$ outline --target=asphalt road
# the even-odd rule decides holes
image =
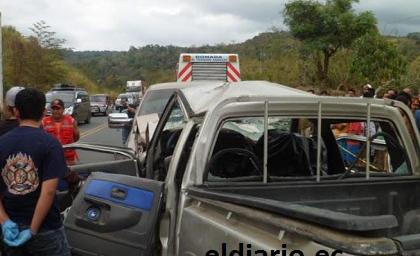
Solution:
[[[111,129],[107,127],[107,116],[92,116],[90,124],[79,124],[80,136],[79,142],[100,144],[107,145],[122,146],[121,133],[121,129]]]
[[[112,129],[108,128],[107,123],[107,117],[101,116],[92,116],[90,124],[79,124],[80,136],[79,142],[97,144],[122,147],[122,133],[121,129]],[[100,153],[96,153],[91,151],[81,150],[77,150],[79,157],[79,163],[89,163],[114,160],[115,155]]]

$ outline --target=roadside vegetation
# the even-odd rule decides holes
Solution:
[[[32,25],[33,36],[25,37],[13,27],[3,27],[5,89],[14,85],[32,85],[45,91],[56,83],[64,82],[77,84],[86,88],[90,93],[103,92],[118,92],[124,90],[126,80],[145,80],[147,84],[172,81],[176,81],[176,65],[181,52],[204,53],[239,53],[242,80],[267,80],[295,87],[334,90],[358,89],[367,82],[377,87],[390,88],[400,88],[409,86],[416,90],[420,88],[420,33],[412,33],[404,37],[381,36],[377,27],[377,21],[372,12],[355,13],[352,6],[357,0],[328,0],[322,3],[306,0],[296,0],[286,4],[284,11],[285,23],[289,28],[288,32],[273,29],[241,43],[235,43],[186,47],[151,45],[140,47],[132,46],[126,51],[76,51],[69,49],[63,49],[64,40],[56,38],[55,33],[50,31],[50,27],[42,21]]]
[[[3,43],[4,73],[4,79],[5,91],[12,86],[18,85],[31,86],[46,91],[50,89],[55,83],[70,83],[80,85],[94,92],[101,91],[101,88],[80,70],[67,63],[64,57],[64,52],[62,46],[65,41],[56,37],[55,33],[51,31],[49,26],[42,21],[36,23],[30,28],[33,33],[30,37],[25,37],[18,31],[14,27],[8,26],[2,28]]]

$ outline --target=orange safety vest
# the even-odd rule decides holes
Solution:
[[[47,132],[52,135],[59,140],[62,145],[69,144],[75,142],[74,133],[74,124],[75,120],[72,116],[68,115],[64,115],[63,119],[59,122],[54,121],[54,119],[50,116],[44,117],[42,121],[43,129]],[[72,165],[76,163],[78,159],[77,153],[75,149],[65,149],[64,151],[67,164]]]

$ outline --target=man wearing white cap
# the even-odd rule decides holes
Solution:
[[[24,89],[24,87],[16,86],[11,88],[7,91],[5,98],[5,102],[7,106],[7,111],[9,112],[9,116],[7,119],[3,120],[0,121],[0,136],[14,128],[18,126],[20,124],[19,123],[15,116],[14,111],[15,104],[15,100],[17,93]]]
[[[375,94],[375,89],[371,84],[367,84],[363,86],[362,97],[365,98],[374,98]]]

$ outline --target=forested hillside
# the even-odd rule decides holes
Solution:
[[[5,90],[15,85],[31,86],[46,91],[52,87],[55,83],[71,83],[81,85],[92,92],[101,91],[100,87],[80,70],[69,64],[64,60],[63,53],[61,46],[64,41],[55,37],[55,33],[48,30],[50,27],[43,22],[38,22],[31,28],[33,35],[26,37],[19,32],[14,27],[8,26],[2,28],[4,80]]]
[[[286,3],[283,11],[284,21],[291,31],[282,33],[278,31],[263,33],[242,43],[185,48],[173,46],[150,45],[143,47],[132,47],[126,52],[66,52],[66,60],[102,86],[110,88],[123,85],[126,80],[145,79],[149,84],[175,80],[175,69],[178,56],[181,52],[202,53],[239,53],[243,81],[257,79],[273,81],[291,86],[321,89],[335,89],[360,88],[361,84],[369,83],[375,86],[398,88],[408,86],[418,89],[420,82],[419,76],[420,46],[419,33],[413,33],[404,38],[385,37],[379,33],[376,17],[369,11],[356,13],[352,7],[356,0],[335,0],[323,2],[297,0]]]
[[[172,81],[176,81],[176,66],[180,52],[203,53],[238,53],[240,57],[242,80],[267,80],[297,87],[301,86],[317,88],[321,86],[333,89],[342,89],[359,86],[364,83],[369,82],[391,87],[401,87],[407,85],[418,87],[420,83],[420,38],[413,35],[399,38],[387,37],[386,40],[396,46],[401,55],[407,60],[406,72],[399,81],[387,80],[374,82],[351,72],[353,54],[352,50],[341,50],[331,59],[330,81],[328,85],[321,85],[316,76],[315,65],[310,56],[306,57],[302,51],[300,41],[296,40],[287,32],[266,32],[259,35],[242,43],[234,44],[184,48],[186,47],[150,45],[143,47],[131,47],[127,52],[94,51],[78,52],[66,51],[65,60],[82,71],[90,78],[102,86],[110,88],[115,87],[124,87],[125,81],[141,79],[146,80],[149,84]]]
[[[57,38],[44,21],[35,23],[31,29],[33,34],[29,36],[24,36],[12,26],[3,27],[4,77],[6,89],[13,85],[31,85],[46,91],[56,83],[72,83],[87,88],[91,93],[102,92],[117,93],[123,91],[127,80],[144,80],[147,85],[176,80],[176,66],[180,53],[239,53],[242,80],[267,80],[295,87],[336,90],[357,89],[366,83],[383,88],[398,88],[410,86],[417,92],[420,88],[420,33],[412,33],[404,37],[390,37],[379,34],[376,18],[371,12],[355,13],[351,7],[355,0],[328,1],[324,3],[296,0],[286,4],[284,12],[286,26],[290,28],[290,32],[274,31],[262,33],[244,42],[238,43],[187,47],[151,45],[141,46],[132,46],[126,51],[86,51],[80,52],[62,48],[65,40]]]
[[[125,81],[130,80],[144,79],[150,84],[176,80],[176,66],[180,53],[184,52],[195,53],[238,53],[240,57],[242,80],[253,80],[257,79],[273,81],[295,86],[305,83],[310,84],[311,77],[301,73],[301,69],[307,68],[305,61],[299,59],[299,41],[293,39],[288,32],[267,32],[259,35],[242,43],[234,44],[221,44],[213,46],[185,47],[150,45],[143,47],[132,47],[126,52],[95,51],[81,52],[67,51],[65,54],[67,62],[82,70],[88,76],[102,85],[107,87],[118,86],[124,86]]]
[[[32,85],[47,91],[54,83],[65,82],[78,84],[93,92],[110,92],[117,93],[123,90],[127,80],[134,80],[143,79],[149,84],[172,81],[176,81],[176,66],[180,52],[207,53],[238,53],[240,57],[242,80],[266,80],[280,83],[296,87],[304,86],[317,88],[326,87],[333,89],[342,89],[359,86],[364,83],[369,82],[387,86],[400,87],[407,85],[418,89],[420,82],[420,37],[418,33],[411,34],[406,37],[387,37],[386,41],[397,47],[399,53],[403,56],[407,63],[405,72],[399,80],[386,79],[372,82],[368,78],[352,73],[352,65],[353,53],[351,49],[340,50],[331,60],[328,84],[321,84],[316,77],[316,66],[311,56],[305,55],[300,41],[293,38],[289,32],[266,32],[244,42],[235,44],[222,44],[213,46],[185,47],[150,45],[142,47],[132,47],[127,51],[87,51],[81,52],[61,49],[41,44],[36,37],[23,37],[14,27],[3,27],[4,76],[6,89],[13,85]]]

